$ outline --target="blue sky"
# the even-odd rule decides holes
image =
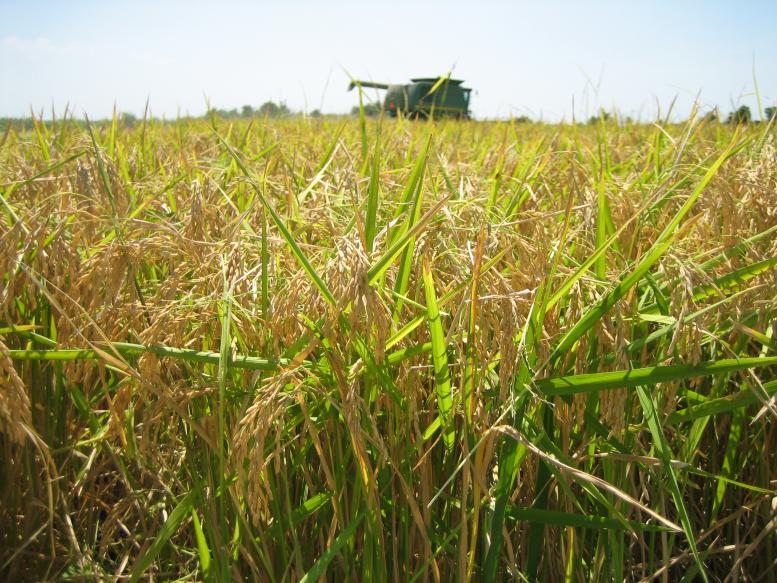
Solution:
[[[475,90],[471,104],[475,116],[483,118],[525,114],[552,121],[577,117],[586,117],[602,107],[645,119],[655,118],[658,105],[664,111],[675,96],[677,117],[685,117],[698,93],[703,107],[719,106],[724,113],[743,103],[757,110],[753,79],[754,68],[764,105],[777,103],[777,2],[600,1],[480,2],[326,1],[287,0],[283,2],[201,1],[0,1],[0,115],[25,115],[30,108],[62,111],[66,103],[94,117],[108,116],[115,101],[119,110],[141,114],[147,97],[154,115],[202,114],[207,99],[221,109],[284,100],[294,110],[349,111],[358,96],[347,92],[348,75],[391,83],[451,71]]]

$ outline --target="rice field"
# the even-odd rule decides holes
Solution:
[[[144,119],[133,125],[66,118],[24,129],[7,125],[0,138],[0,575],[4,580],[139,581],[766,581],[777,580],[777,153],[771,124],[727,125],[706,118],[684,123],[625,124],[603,119],[591,124],[293,118],[284,120]]]

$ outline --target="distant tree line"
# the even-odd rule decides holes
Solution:
[[[52,127],[52,125],[62,123],[63,118],[58,117],[53,121],[50,119],[45,119],[42,114],[33,118],[32,116],[22,117],[0,117],[0,132],[3,132],[9,125],[15,127],[16,129],[33,130],[36,124],[43,124],[47,127]],[[130,113],[117,113],[117,121],[121,126],[128,127],[133,127],[138,123],[142,123],[142,119]],[[69,113],[66,118],[67,124],[74,124],[81,127],[86,127],[86,120],[82,117],[78,117]],[[90,118],[90,122],[110,122],[112,118],[108,118],[94,119]]]
[[[729,113],[726,119],[726,123],[731,124],[745,124],[754,123],[751,110],[749,106],[743,105]],[[777,115],[777,106],[772,106],[764,108],[764,117],[762,121],[768,122]],[[720,121],[719,111],[716,108],[706,114],[705,119],[708,121]]]
[[[382,106],[376,103],[368,103],[363,105],[364,113],[366,117],[380,117],[382,110]],[[351,110],[351,115],[356,116],[360,115],[360,106],[354,106]]]
[[[378,103],[368,103],[363,105],[364,113],[366,117],[373,118],[380,117],[383,110],[382,105]],[[519,115],[510,119],[514,123],[531,123],[532,119],[526,115]],[[359,106],[353,106],[350,113],[353,116],[360,116],[360,110]],[[310,116],[315,116],[313,112]]]
[[[252,105],[243,105],[239,110],[235,108],[229,109],[209,108],[204,117],[209,118],[215,116],[226,119],[249,118],[281,118],[302,115],[302,112],[293,111],[283,102],[267,101],[255,109]],[[747,105],[743,105],[728,114],[724,122],[730,124],[741,124],[758,123],[752,116],[751,110]],[[633,119],[629,117],[621,118],[601,108],[597,115],[591,116],[588,120],[588,124],[595,124],[601,121],[607,122],[613,120],[626,125],[635,123]],[[31,116],[18,118],[6,117],[0,117],[0,128],[6,128],[10,124],[22,129],[34,129],[35,120]],[[132,127],[143,121],[131,113],[124,112],[116,115],[118,120],[124,127]],[[374,118],[380,116],[383,108],[377,103],[363,104],[364,113],[366,117]],[[703,115],[706,122],[717,122],[722,120],[718,109],[714,108]],[[777,105],[764,108],[764,121],[768,121],[777,116]],[[515,123],[531,123],[532,119],[524,114],[511,119]],[[319,118],[325,116],[319,109],[315,109],[306,114],[310,117]],[[350,116],[360,116],[360,108],[355,105],[350,112]],[[75,118],[69,115],[68,120],[81,125],[85,123],[83,119]],[[42,123],[51,124],[50,120],[46,120]]]
[[[273,118],[288,117],[294,113],[284,102],[276,103],[273,101],[267,101],[255,109],[252,105],[243,105],[240,110],[235,108],[228,110],[225,109],[211,108],[206,112],[206,117],[217,116],[223,118],[239,118],[264,117]]]
[[[749,106],[743,105],[728,114],[725,123],[730,124],[740,124],[759,123],[753,119],[751,110]],[[595,124],[601,121],[608,121],[614,118],[613,114],[601,108],[598,114],[590,117],[587,124]],[[705,121],[710,122],[720,121],[720,113],[717,107],[707,112],[703,117]],[[764,116],[762,121],[767,122],[777,116],[777,106],[772,106],[764,108]],[[621,121],[626,124],[634,122],[628,117]]]

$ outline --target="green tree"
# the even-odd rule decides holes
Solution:
[[[282,101],[279,105],[272,101],[267,101],[260,106],[257,112],[260,116],[273,118],[286,116],[291,113],[288,107]]]
[[[379,117],[382,110],[381,106],[376,103],[368,103],[364,105],[364,112],[366,117]],[[351,115],[357,116],[361,113],[358,106],[354,106],[351,111]]]
[[[752,116],[749,106],[743,105],[736,110],[730,113],[726,123],[733,124],[746,124],[751,122]]]
[[[769,107],[768,107],[764,109],[765,116],[765,121],[768,121],[777,116],[777,106],[773,106]]]
[[[250,105],[243,105],[241,111],[241,116],[244,117],[252,117],[254,113],[253,107]]]
[[[716,107],[707,112],[703,117],[703,121],[710,123],[718,122],[720,119],[719,109]]]
[[[121,114],[121,120],[125,127],[134,127],[137,121],[137,117],[131,113],[125,112]]]
[[[600,109],[598,114],[589,118],[588,123],[592,125],[597,123],[601,120],[606,122],[611,118],[611,114],[606,111],[602,108]]]

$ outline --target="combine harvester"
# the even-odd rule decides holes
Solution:
[[[471,89],[462,86],[463,81],[442,77],[415,78],[408,84],[388,84],[357,80],[352,80],[348,87],[349,91],[356,87],[382,89],[387,91],[383,107],[385,112],[394,117],[401,112],[404,116],[417,118],[452,117],[466,119],[470,118],[469,105]]]

